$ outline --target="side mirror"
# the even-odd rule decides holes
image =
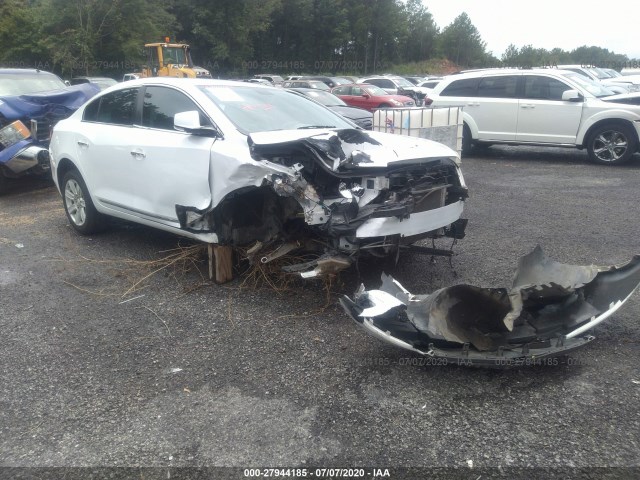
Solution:
[[[200,122],[200,115],[198,111],[177,112],[174,116],[174,128],[177,130],[186,132],[195,135],[211,137],[220,137],[218,131],[212,127],[208,126],[202,126]]]
[[[576,102],[580,102],[584,100],[583,96],[579,91],[575,90],[567,90],[562,93],[562,101]]]

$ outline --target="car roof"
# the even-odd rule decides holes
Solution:
[[[79,79],[98,80],[111,80],[115,81],[115,80],[109,77],[89,76],[79,76],[71,78],[74,79]]]
[[[232,80],[186,78],[164,77],[149,77],[145,78],[140,78],[128,81],[126,84],[117,84],[125,88],[130,88],[137,85],[162,85],[186,87],[193,86],[231,86],[253,88],[264,88],[261,84]]]
[[[480,69],[472,71],[467,71],[460,73],[447,76],[442,80],[448,80],[453,81],[458,79],[475,78],[487,76],[502,75],[508,74],[513,75],[540,74],[563,74],[576,73],[571,71],[558,68],[537,68],[529,69],[507,68],[493,68],[491,69]]]
[[[42,70],[36,69],[30,69],[8,68],[0,68],[0,74],[10,74],[14,75],[19,74],[27,75],[40,74],[51,75],[58,76],[54,74],[54,73]]]

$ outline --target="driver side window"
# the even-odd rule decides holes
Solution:
[[[561,101],[563,92],[572,88],[570,86],[558,80],[549,77],[529,75],[525,77],[524,98],[528,99],[551,100]]]
[[[192,100],[182,93],[171,88],[156,86],[150,86],[145,89],[143,106],[142,125],[146,127],[174,131],[174,114],[187,111],[198,111],[200,114],[200,122],[202,126],[211,124],[209,120]]]

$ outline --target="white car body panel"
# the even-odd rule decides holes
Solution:
[[[464,109],[474,118],[477,128],[477,138],[481,140],[497,140],[508,141],[515,140],[515,133],[511,129],[512,125],[517,124],[518,110],[518,100],[505,98],[497,99],[481,98],[467,98]]]

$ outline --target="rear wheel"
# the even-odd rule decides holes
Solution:
[[[632,128],[624,124],[614,123],[600,126],[590,135],[587,145],[587,149],[591,160],[597,163],[604,164],[620,164],[628,161],[637,149],[637,138],[635,133]]]
[[[86,235],[98,232],[104,228],[105,220],[104,216],[97,211],[91,199],[86,185],[78,171],[70,170],[63,178],[62,184],[63,202],[66,214],[73,228],[81,234]]]

